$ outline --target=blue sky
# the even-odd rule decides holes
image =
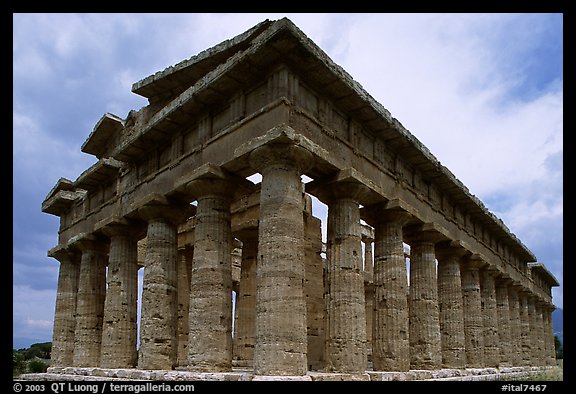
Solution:
[[[147,105],[146,99],[131,93],[131,84],[242,32],[265,19],[288,17],[385,107],[507,225],[563,284],[563,16],[559,14],[17,14],[13,15],[13,340],[15,349],[51,339],[59,262],[45,255],[57,242],[59,218],[41,212],[41,203],[61,176],[73,181],[97,159],[79,150],[103,113],[110,112],[124,119],[129,111]],[[553,290],[554,304],[563,307],[562,286]]]

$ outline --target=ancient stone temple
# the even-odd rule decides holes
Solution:
[[[335,374],[380,379],[376,373],[555,365],[551,289],[559,283],[531,251],[408,131],[288,19],[262,22],[245,32],[134,84],[131,91],[148,99],[148,105],[124,118],[108,113],[100,119],[80,149],[99,160],[73,181],[61,178],[43,201],[42,211],[60,217],[58,244],[47,253],[60,263],[53,338],[52,373],[90,368],[105,371],[165,371],[201,374],[243,371],[248,380],[268,376],[305,377]],[[322,243],[321,220],[312,215],[312,196],[328,206],[326,243]],[[143,269],[143,288],[140,306],[138,300],[138,271]],[[252,183],[254,173],[262,179]]]

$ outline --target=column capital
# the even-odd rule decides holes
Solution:
[[[64,261],[75,262],[78,256],[77,250],[69,247],[67,245],[59,244],[47,252],[47,256],[54,258],[61,263]]]
[[[277,141],[256,147],[249,155],[249,161],[251,166],[262,173],[266,172],[268,169],[280,167],[297,171],[301,174],[312,167],[314,158],[311,152],[304,148],[292,142],[275,142]]]
[[[453,241],[446,241],[437,243],[435,248],[436,256],[440,259],[452,257],[461,258],[467,255],[471,254],[469,246],[464,241],[458,240]]]
[[[368,185],[369,180],[365,178],[362,174],[352,167],[348,167],[330,176],[312,181],[306,185],[306,191],[312,193],[323,202],[327,204],[340,199],[351,199],[361,204],[365,204],[376,201],[381,201],[381,197],[374,192]]]
[[[415,209],[401,199],[396,199],[385,202],[371,205],[364,207],[361,211],[361,218],[372,226],[376,226],[376,224],[391,222],[394,222],[403,227],[412,220],[413,220],[416,213]]]
[[[461,263],[463,268],[470,269],[480,269],[487,265],[488,265],[486,257],[481,254],[473,253],[473,254],[466,256]]]
[[[70,239],[68,244],[72,247],[77,249],[82,252],[90,250],[102,253],[108,253],[108,242],[105,242],[94,234],[81,233]]]
[[[417,224],[405,227],[403,232],[406,242],[410,244],[416,242],[430,242],[435,244],[439,242],[446,241],[450,239],[447,234],[447,230],[441,226],[432,222],[428,223]]]
[[[195,213],[195,207],[189,204],[175,203],[168,200],[165,196],[155,193],[151,193],[139,201],[137,212],[138,217],[147,221],[160,220],[166,221],[174,225],[176,225],[184,221]]]
[[[229,172],[220,167],[210,163],[206,163],[178,179],[175,183],[175,187],[178,193],[187,200],[194,200],[206,196],[214,195],[231,200],[253,192],[256,187],[253,183],[239,176]]]
[[[101,232],[108,237],[119,235],[124,235],[133,238],[140,238],[145,236],[146,227],[139,223],[136,223],[125,218],[115,216],[111,216],[96,223],[95,230]]]

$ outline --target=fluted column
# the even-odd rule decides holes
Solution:
[[[360,213],[359,204],[356,198],[363,188],[360,184],[349,182],[335,182],[325,186],[329,195],[328,222],[330,229],[327,247],[331,250],[327,273],[329,280],[328,307],[327,315],[329,322],[327,336],[327,370],[336,372],[359,373],[364,372],[367,366],[366,341],[366,330],[364,280],[362,258]]]
[[[556,356],[554,340],[554,334],[552,318],[552,313],[556,307],[550,304],[546,304],[543,309],[545,326],[545,330],[544,335],[546,343],[546,347],[547,363],[545,363],[549,366],[556,366]]]
[[[544,337],[544,323],[543,318],[542,303],[540,299],[535,300],[535,321],[534,338],[537,345],[538,350],[536,360],[536,365],[541,366],[546,365],[546,351]]]
[[[410,277],[409,300],[409,332],[410,354],[410,369],[441,369],[442,361],[438,295],[438,285],[436,265],[435,243],[443,238],[439,233],[427,231],[419,231],[409,237],[410,249]]]
[[[306,307],[303,290],[303,282],[305,278],[304,256],[303,190],[300,176],[312,163],[312,154],[305,149],[289,143],[276,143],[260,146],[250,154],[250,164],[262,174],[260,205],[259,240],[257,272],[256,342],[254,356],[254,372],[260,375],[305,375],[307,371],[307,353]]]
[[[239,287],[239,293],[236,300],[236,306],[238,313],[237,325],[235,329],[234,357],[239,360],[254,360],[254,350],[256,339],[256,295],[257,289],[256,272],[258,249],[258,235],[257,228],[249,232],[243,232],[239,237],[243,243],[242,248],[241,276]]]
[[[236,186],[229,178],[209,177],[191,180],[186,187],[197,197],[197,204],[195,222],[195,237],[190,289],[189,335],[188,350],[188,369],[207,372],[231,371],[232,358],[232,262],[231,258],[232,244],[230,206]]]
[[[508,286],[511,280],[507,278],[499,277],[496,281],[496,294],[498,317],[498,330],[500,346],[500,366],[512,366],[512,346],[510,328],[510,311],[508,297]]]
[[[463,305],[460,269],[460,263],[462,256],[468,253],[466,249],[454,247],[436,247],[436,254],[438,261],[438,286],[439,308],[442,355],[442,365],[446,368],[465,368],[466,364],[466,360]]]
[[[372,274],[373,272],[373,238],[365,237],[367,236],[362,236],[362,242],[364,242],[364,271],[367,273]]]
[[[521,342],[522,365],[527,366],[532,365],[532,354],[530,336],[530,322],[529,317],[528,296],[529,292],[524,289],[519,292],[519,314],[521,326],[520,338]]]
[[[134,235],[134,231],[127,224],[111,224],[103,228],[104,233],[110,237],[110,245],[107,280],[107,289],[104,310],[104,317],[101,353],[101,368],[131,368],[135,366],[137,361],[137,309],[138,287],[137,240]]]
[[[536,366],[540,365],[539,363],[540,353],[540,349],[538,339],[538,334],[540,331],[538,322],[536,303],[537,299],[532,292],[527,295],[529,326],[530,326],[529,337],[531,352],[531,365]]]
[[[520,309],[518,292],[516,283],[508,287],[508,296],[510,319],[511,350],[511,362],[514,366],[518,366],[522,365],[522,340],[521,335],[522,323],[520,317]]]
[[[466,366],[470,368],[479,368],[484,367],[484,323],[482,313],[482,302],[480,286],[480,276],[479,269],[484,265],[483,261],[473,256],[463,260],[461,267],[461,278],[463,298],[464,327],[466,354]]]
[[[190,291],[192,262],[194,247],[189,245],[185,245],[178,248],[177,273],[177,288],[178,314],[177,319],[178,341],[177,361],[179,366],[183,367],[188,365],[188,347],[189,325],[189,313]]]
[[[106,293],[106,259],[107,245],[92,236],[88,236],[75,242],[74,246],[82,252],[79,275],[76,314],[76,327],[75,331],[73,365],[77,367],[98,367],[100,363],[103,318]]]
[[[498,317],[494,271],[487,267],[480,270],[480,283],[482,303],[483,330],[484,346],[484,366],[489,367],[498,367],[500,362],[500,353],[498,327]]]
[[[373,363],[373,369],[377,371],[408,371],[410,367],[408,302],[407,271],[403,248],[403,233],[402,228],[411,216],[402,210],[388,210],[377,206],[370,207],[375,229],[374,252],[374,301],[372,341],[373,349],[372,353]]]
[[[80,265],[78,259],[80,256],[72,250],[56,247],[49,252],[48,255],[55,258],[60,262],[54,320],[51,359],[51,366],[58,367],[69,367],[73,365],[74,343],[76,323],[76,311],[79,271]]]
[[[159,199],[163,202],[152,202],[139,209],[140,216],[148,221],[146,249],[141,306],[140,335],[140,346],[138,364],[138,369],[160,369],[169,370],[177,365],[177,280],[176,276],[177,256],[177,223],[186,219],[182,212],[176,209],[163,199]]]

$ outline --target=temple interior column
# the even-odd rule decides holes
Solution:
[[[60,247],[57,247],[49,251],[48,255],[55,258],[60,262],[54,319],[51,360],[51,366],[56,367],[67,367],[73,365],[74,345],[76,322],[76,312],[78,285],[80,263],[79,259],[80,255],[72,250]]]

